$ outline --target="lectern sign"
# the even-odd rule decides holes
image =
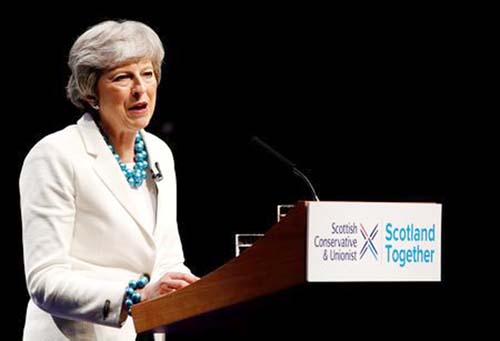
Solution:
[[[307,281],[312,282],[337,281],[441,281],[441,204],[429,203],[379,203],[357,202],[308,202],[307,258]]]

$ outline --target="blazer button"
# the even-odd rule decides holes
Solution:
[[[103,308],[103,318],[105,321],[107,317],[108,317],[110,309],[110,300],[106,300]]]

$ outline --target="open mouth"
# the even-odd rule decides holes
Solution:
[[[141,102],[129,107],[129,111],[133,112],[135,114],[143,114],[147,113],[147,110],[148,106],[147,102]]]
[[[146,109],[148,104],[145,102],[140,102],[129,108],[131,110],[141,110]]]

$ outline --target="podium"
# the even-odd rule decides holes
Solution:
[[[203,314],[209,313],[247,302],[257,298],[287,289],[305,282],[305,268],[306,202],[299,202],[293,209],[250,248],[241,254],[186,288],[158,298],[134,305],[132,309],[136,331],[141,332],[152,330],[159,331],[166,331],[169,325]]]
[[[193,321],[202,316],[206,317],[218,312],[244,305],[256,300],[272,299],[273,295],[308,282],[326,282],[330,281],[351,282],[418,281],[440,281],[440,234],[441,204],[399,203],[331,203],[299,202],[289,212],[249,249],[191,285],[173,293],[134,305],[132,311],[135,327],[138,333],[149,331],[168,332],[186,321]],[[346,248],[339,242],[336,249],[331,247],[336,241],[329,236],[339,234],[339,240],[349,237],[350,243]],[[339,250],[355,258],[356,262],[348,259],[342,262],[336,259]],[[333,215],[323,214],[328,211],[333,208]],[[226,328],[222,319],[220,329]],[[330,266],[341,266],[332,271]],[[341,225],[342,218],[349,223]],[[325,278],[324,272],[334,272],[333,276],[327,273]],[[404,263],[397,257],[403,257]]]

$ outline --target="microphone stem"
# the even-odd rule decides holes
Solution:
[[[293,173],[302,178],[306,183],[312,194],[315,201],[320,201],[319,197],[318,197],[314,188],[312,184],[309,180],[301,171],[294,167],[293,169]]]

